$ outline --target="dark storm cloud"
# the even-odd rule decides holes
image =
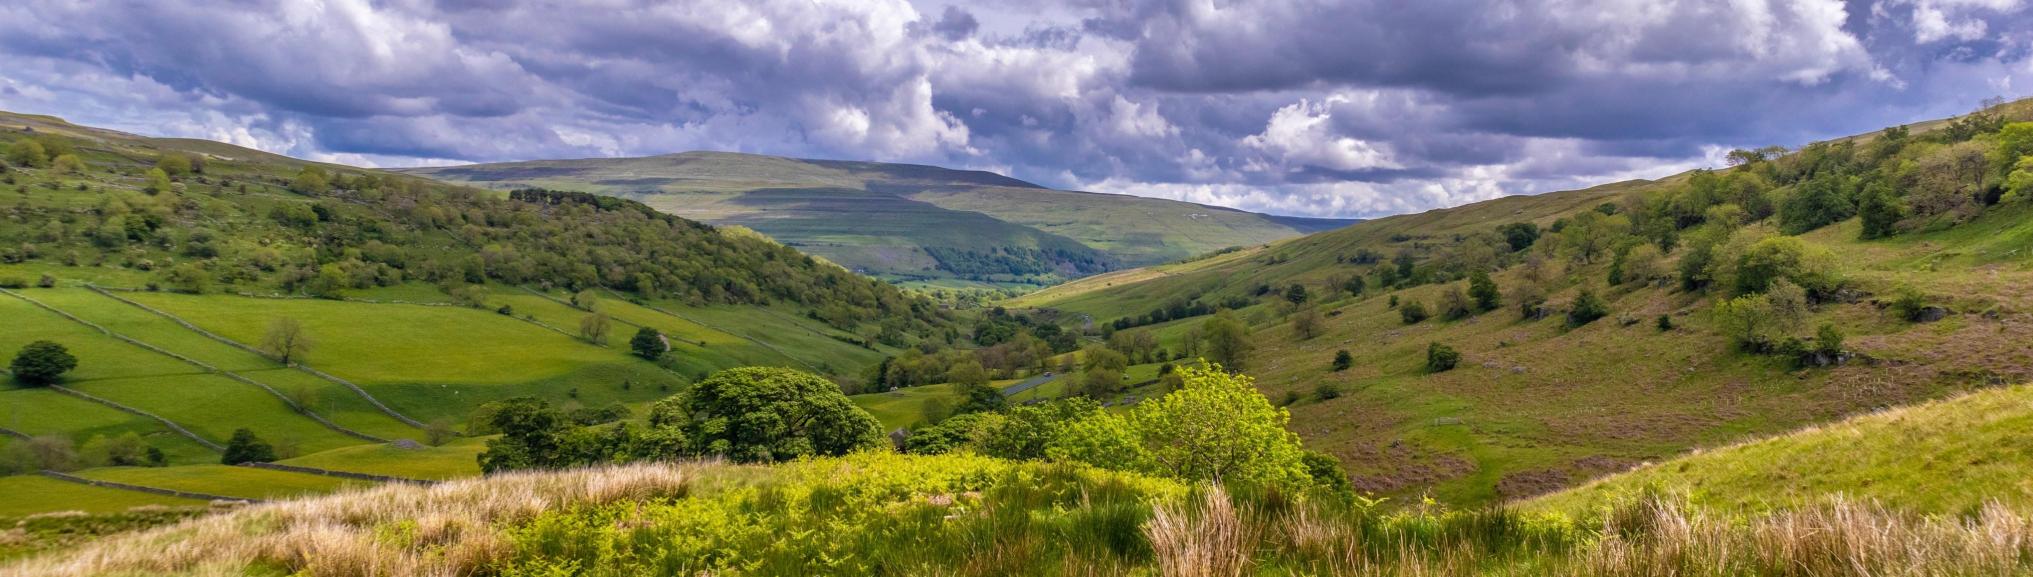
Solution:
[[[141,132],[212,138],[302,156],[375,165],[650,154],[708,148],[819,157],[927,162],[995,170],[1057,186],[1161,196],[1291,214],[1369,216],[1673,172],[1707,164],[1729,147],[1803,142],[1965,111],[1987,96],[2021,94],[2033,80],[2033,13],[2019,0],[1515,1],[1263,0],[1240,2],[1144,0],[750,0],[746,1],[284,0],[195,1],[23,0],[0,6],[0,106]]]

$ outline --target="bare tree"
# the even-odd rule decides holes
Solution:
[[[284,317],[273,320],[262,343],[262,350],[286,365],[292,364],[310,351],[314,345],[313,341],[306,333],[300,322],[293,318]]]

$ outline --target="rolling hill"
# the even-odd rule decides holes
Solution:
[[[71,124],[55,117],[0,114],[0,317],[0,350],[9,360],[34,341],[56,342],[77,360],[76,367],[48,386],[0,374],[0,479],[0,517],[70,510],[108,512],[143,504],[186,505],[212,498],[263,499],[331,492],[363,484],[354,474],[418,480],[477,475],[478,436],[463,436],[475,411],[492,401],[533,396],[591,419],[629,418],[712,372],[738,366],[788,366],[848,382],[902,347],[945,339],[958,323],[930,301],[749,234],[731,233],[619,199],[567,193],[507,194],[373,170],[309,162],[214,142],[150,138]],[[282,463],[313,469],[281,471],[220,466],[222,452],[242,429],[271,445]],[[669,350],[654,362],[632,352],[630,339],[652,329]],[[308,342],[284,363],[272,337],[287,325]],[[92,483],[134,485],[159,492],[112,488]]]
[[[1296,433],[1344,462],[1359,487],[1385,495],[1435,497],[1450,503],[1487,503],[1531,497],[1705,446],[1718,446],[1867,412],[2033,378],[2033,316],[2033,206],[1999,194],[2010,164],[1984,159],[2005,155],[2007,122],[2033,119],[2033,102],[2023,101],[1978,114],[1827,142],[1733,168],[1487,202],[1367,221],[1344,228],[1191,261],[1100,275],[1029,294],[1004,304],[1105,324],[1118,333],[1150,333],[1174,355],[1206,356],[1204,312],[1226,308],[1250,328],[1246,369],[1269,396],[1289,404]],[[1809,296],[1789,301],[1784,329],[1767,326],[1769,299],[1740,268],[1755,267],[1761,280],[1790,274]],[[1832,328],[1845,362],[1828,366],[1811,355],[1820,325]],[[1491,275],[1498,307],[1487,311],[1466,294],[1477,271]],[[1459,365],[1438,372],[1429,365],[1429,347],[1437,342],[1460,353]],[[1573,316],[1585,292],[1598,305],[1593,315]],[[1331,369],[1339,351],[1350,353],[1351,369]],[[1404,308],[1416,302],[1425,312],[1415,323]],[[1984,167],[1955,174],[1947,166]],[[1726,313],[1718,302],[1746,305]]]
[[[893,280],[1045,285],[1116,269],[1166,262],[1228,247],[1254,245],[1344,225],[1352,221],[1270,216],[1217,207],[1142,197],[1054,190],[992,173],[915,165],[798,159],[720,152],[693,152],[640,158],[552,160],[409,169],[405,173],[499,189],[531,187],[589,192],[634,199],[665,212],[710,223],[744,226],[853,269]]]

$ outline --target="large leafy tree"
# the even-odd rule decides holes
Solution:
[[[650,360],[655,360],[662,357],[668,350],[669,346],[661,333],[653,328],[645,326],[640,328],[630,341],[631,350],[638,356]]]
[[[1141,471],[1180,479],[1218,481],[1231,485],[1299,489],[1312,484],[1301,440],[1286,428],[1290,413],[1277,407],[1255,389],[1251,377],[1225,372],[1217,365],[1179,368],[1182,384],[1179,390],[1140,404],[1124,416],[1092,408],[1081,418],[1066,425],[1045,451],[1051,458],[1077,460],[1104,467]]]
[[[229,465],[235,465],[252,462],[268,462],[276,460],[276,455],[272,445],[261,439],[251,429],[239,428],[233,434],[223,452],[221,463]]]
[[[1253,349],[1253,344],[1249,341],[1249,328],[1230,311],[1224,310],[1202,324],[1201,331],[1206,342],[1205,351],[1210,361],[1237,370],[1244,368]]]
[[[45,385],[55,382],[62,374],[75,368],[79,361],[61,344],[45,340],[32,342],[24,346],[11,362],[10,369],[17,380],[30,385]]]
[[[876,419],[850,401],[834,383],[808,373],[785,368],[743,367],[721,371],[698,383],[686,397],[685,406],[689,414],[685,436],[702,452],[744,462],[773,462],[820,455],[841,455],[860,449],[879,446],[884,442]]]

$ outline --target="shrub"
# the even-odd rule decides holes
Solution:
[[[1818,328],[1814,341],[1813,352],[1832,358],[1841,355],[1844,351],[1845,336],[1834,325],[1824,323]]]
[[[1460,360],[1460,353],[1448,345],[1435,342],[1429,344],[1427,355],[1426,366],[1429,372],[1442,372],[1451,370],[1457,366]]]
[[[1592,289],[1584,288],[1579,293],[1572,304],[1567,316],[1567,324],[1571,327],[1580,327],[1608,315],[1610,311],[1606,302],[1598,296]]]
[[[1478,309],[1482,311],[1491,311],[1502,307],[1502,298],[1499,288],[1486,271],[1478,270],[1470,276],[1469,285],[1469,294],[1474,300]]]
[[[1411,300],[1403,303],[1400,307],[1401,318],[1404,324],[1416,324],[1424,320],[1429,316],[1423,304],[1415,300]]]
[[[1338,350],[1332,362],[1332,372],[1338,372],[1349,369],[1352,365],[1352,356],[1349,351],[1345,350]]]
[[[662,356],[670,349],[664,337],[659,331],[651,327],[642,326],[630,340],[631,351],[636,355],[647,360],[655,361]]]
[[[1670,315],[1666,314],[1660,314],[1656,320],[1656,326],[1658,330],[1662,332],[1671,330],[1675,327]]]
[[[252,462],[268,462],[276,460],[276,454],[273,446],[261,439],[252,430],[245,428],[238,428],[233,434],[223,452],[221,464],[234,465]]]
[[[1441,301],[1442,314],[1445,320],[1452,321],[1463,319],[1473,315],[1475,311],[1474,306],[1459,286],[1449,288],[1443,293]]]
[[[10,367],[15,379],[29,385],[46,385],[56,382],[62,374],[76,368],[78,361],[63,345],[51,341],[41,340],[32,342],[24,346],[11,362]]]
[[[1916,322],[1921,321],[1926,310],[1930,307],[1926,295],[1910,287],[1902,287],[1891,302],[1890,307],[1899,317],[1910,322]]]
[[[1313,398],[1317,401],[1322,401],[1334,399],[1341,397],[1343,393],[1341,386],[1337,383],[1331,382],[1323,382],[1315,386],[1313,393]]]

